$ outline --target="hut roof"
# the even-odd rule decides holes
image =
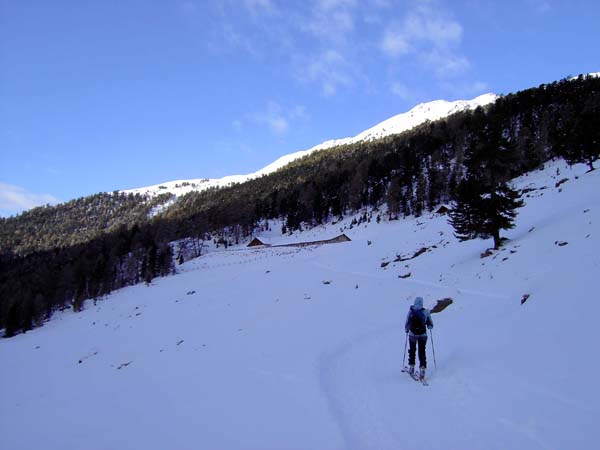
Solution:
[[[269,245],[269,244],[260,239],[256,237],[251,240],[251,241],[248,245],[248,247],[258,246],[265,245]]]

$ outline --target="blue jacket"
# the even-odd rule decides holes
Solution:
[[[426,320],[426,325],[428,329],[433,328],[433,324],[429,310],[423,307],[423,299],[420,297],[416,297],[414,304],[410,307],[405,323],[405,330],[410,336],[417,337],[426,337],[427,333],[416,335],[410,331],[409,327],[410,319],[412,312],[415,311],[423,310]]]

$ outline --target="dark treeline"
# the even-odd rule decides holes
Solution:
[[[130,228],[122,226],[117,230],[84,243],[52,250],[33,252],[24,257],[16,257],[7,253],[0,255],[0,324],[5,330],[5,336],[9,337],[20,331],[26,331],[42,324],[56,310],[71,306],[75,312],[81,310],[84,300],[92,298],[97,299],[118,288],[142,282],[150,282],[153,278],[170,274],[174,271],[172,247],[159,239],[160,229],[147,224]]]
[[[440,121],[425,124],[411,131],[370,142],[358,143],[317,152],[294,162],[279,171],[257,179],[225,188],[190,193],[181,198],[164,213],[151,220],[144,218],[120,224],[118,228],[95,234],[89,241],[67,246],[68,234],[61,240],[61,246],[47,248],[28,246],[29,255],[20,255],[4,228],[1,233],[3,251],[0,257],[0,325],[7,337],[39,325],[57,309],[71,306],[78,311],[86,298],[98,298],[120,287],[145,281],[173,272],[172,260],[175,255],[180,262],[185,258],[183,253],[176,255],[170,243],[184,238],[197,243],[210,234],[236,240],[250,236],[264,220],[284,218],[283,233],[326,222],[369,206],[377,208],[385,204],[390,218],[422,214],[455,199],[458,189],[468,177],[476,174],[485,182],[503,183],[518,175],[541,166],[548,158],[563,157],[571,163],[584,162],[591,168],[600,153],[600,78],[579,77],[504,96],[488,107],[459,113]]]

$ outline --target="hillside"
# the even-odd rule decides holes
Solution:
[[[600,374],[594,326],[584,320],[599,315],[600,307],[592,292],[600,264],[600,204],[600,171],[587,172],[587,166],[554,161],[514,182],[528,193],[504,248],[483,259],[481,255],[492,241],[457,242],[445,217],[426,213],[421,218],[352,224],[353,216],[284,238],[289,242],[329,238],[344,231],[353,241],[328,246],[249,249],[242,246],[212,252],[181,265],[179,274],[117,291],[96,303],[86,302],[82,313],[59,312],[43,327],[0,342],[0,360],[4,361],[0,402],[2,445],[13,450],[137,448],[148,450],[214,448],[272,449],[340,448],[349,449],[468,449],[597,448],[595,419],[600,413],[600,395],[593,385]],[[427,308],[449,296],[455,303],[433,317],[436,369],[428,342],[430,386],[424,388],[400,372],[404,347],[404,317],[416,294],[424,297]],[[422,247],[429,249],[415,259],[394,263],[398,256],[409,257]],[[281,239],[275,225],[261,236]]]
[[[14,218],[0,220],[0,329],[6,337],[40,326],[57,311],[66,308],[80,310],[86,299],[100,298],[118,289],[169,274],[176,270],[174,262],[182,263],[200,254],[209,243],[225,247],[249,241],[257,233],[269,229],[284,235],[341,221],[365,209],[378,210],[373,219],[392,218],[418,217],[436,210],[440,204],[455,202],[464,183],[470,181],[474,187],[499,186],[557,157],[563,157],[569,164],[586,163],[591,170],[600,155],[600,129],[596,126],[600,112],[600,78],[581,76],[575,79],[563,80],[501,97],[484,108],[466,109],[434,122],[427,122],[407,131],[372,140],[364,140],[313,152],[291,162],[280,170],[230,186],[190,192],[174,201],[166,210],[160,208],[171,194],[155,197],[127,194],[103,194],[54,207],[38,208]]]

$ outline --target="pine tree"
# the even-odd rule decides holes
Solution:
[[[459,183],[453,209],[450,213],[449,221],[455,230],[455,236],[462,240],[474,239],[478,237],[485,239],[492,237],[494,241],[494,249],[498,249],[502,243],[500,235],[501,229],[514,229],[514,220],[517,214],[515,210],[524,204],[520,197],[520,192],[512,188],[505,182],[499,182],[492,186],[485,184],[473,176]]]
[[[498,249],[501,245],[500,230],[514,228],[514,220],[517,214],[516,209],[524,205],[520,192],[511,188],[506,182],[501,182],[494,187],[489,194],[484,197],[483,207],[482,236],[494,238],[494,249]]]
[[[599,124],[600,116],[600,94],[589,99],[582,113],[578,115],[574,121],[570,143],[564,150],[565,158],[569,164],[584,163],[588,165],[590,171],[594,170],[594,161],[600,158],[600,128]]]
[[[489,124],[481,128],[475,137],[473,146],[470,150],[466,163],[467,169],[467,179],[461,182],[457,190],[454,209],[450,215],[450,221],[460,239],[487,238],[494,237],[494,249],[498,249],[501,245],[500,230],[513,228],[516,215],[516,209],[524,204],[520,199],[520,192],[511,188],[508,184],[517,163],[516,147],[508,136],[507,128],[503,126],[499,117],[490,116],[488,120]]]

